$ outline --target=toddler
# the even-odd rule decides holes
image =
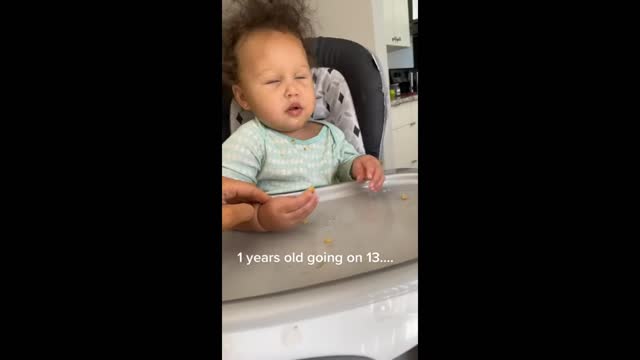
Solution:
[[[313,188],[353,180],[360,182],[370,179],[369,188],[373,191],[379,191],[384,181],[383,171],[379,161],[373,156],[359,154],[335,125],[322,121],[310,121],[315,105],[315,95],[308,53],[303,42],[312,33],[306,6],[303,0],[246,0],[234,2],[241,7],[225,21],[223,33],[223,78],[231,86],[235,100],[242,108],[255,114],[255,119],[242,125],[223,143],[222,176],[255,184],[269,194],[308,190],[298,196],[272,198],[264,204],[256,204],[255,215],[251,221],[239,225],[236,229],[254,231],[272,231],[288,229],[303,221],[316,207],[318,200]]]

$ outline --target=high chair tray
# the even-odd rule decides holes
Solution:
[[[273,294],[331,282],[387,268],[391,269],[396,265],[417,261],[418,223],[418,175],[416,170],[400,169],[387,172],[383,190],[377,193],[368,190],[367,183],[359,184],[355,182],[334,185],[316,189],[320,202],[306,223],[286,232],[262,233],[249,233],[233,231],[224,232],[222,238],[222,292],[223,302]]]

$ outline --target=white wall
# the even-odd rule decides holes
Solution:
[[[412,3],[412,20],[417,20],[418,18],[418,0],[413,0]]]
[[[229,4],[230,4],[231,0],[222,0],[222,7],[223,11],[228,8]]]
[[[375,39],[372,30],[373,26],[372,17],[372,5],[370,0],[307,0],[313,10],[315,10],[315,20],[314,27],[318,35],[323,36],[344,38],[348,35],[348,39],[357,42],[370,49],[375,49]]]

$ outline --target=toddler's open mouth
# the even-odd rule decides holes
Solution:
[[[289,115],[294,117],[299,116],[302,112],[303,108],[302,107],[299,103],[293,103],[287,108],[286,113]]]

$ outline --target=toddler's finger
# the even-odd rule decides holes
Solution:
[[[305,220],[313,211],[318,206],[319,200],[317,196],[314,196],[310,201],[300,208],[289,213],[288,215],[292,221],[297,223]]]
[[[370,189],[375,191],[376,183],[376,175],[375,168],[371,168],[371,167],[367,169],[367,170],[370,175],[368,176],[369,180],[369,189]]]
[[[356,179],[357,183],[358,181],[359,183],[364,181],[364,171],[362,163],[360,161],[353,163],[353,174]]]
[[[378,182],[378,187],[379,191],[383,187],[385,179],[384,173],[381,170]]]
[[[286,203],[283,204],[282,210],[287,213],[294,211],[302,207],[316,197],[315,191],[308,190],[297,196],[288,197]]]
[[[372,180],[374,175],[374,171],[375,169],[372,163],[370,162],[368,162],[366,168],[367,180]]]
[[[376,190],[380,190],[384,181],[384,175],[383,171],[380,167],[376,167],[376,169],[374,173],[374,177],[373,181],[375,185]]]
[[[380,169],[376,169],[373,175],[373,179],[371,180],[372,186],[372,190],[376,192],[380,190],[382,188],[382,184],[384,180],[384,176],[382,171]]]

